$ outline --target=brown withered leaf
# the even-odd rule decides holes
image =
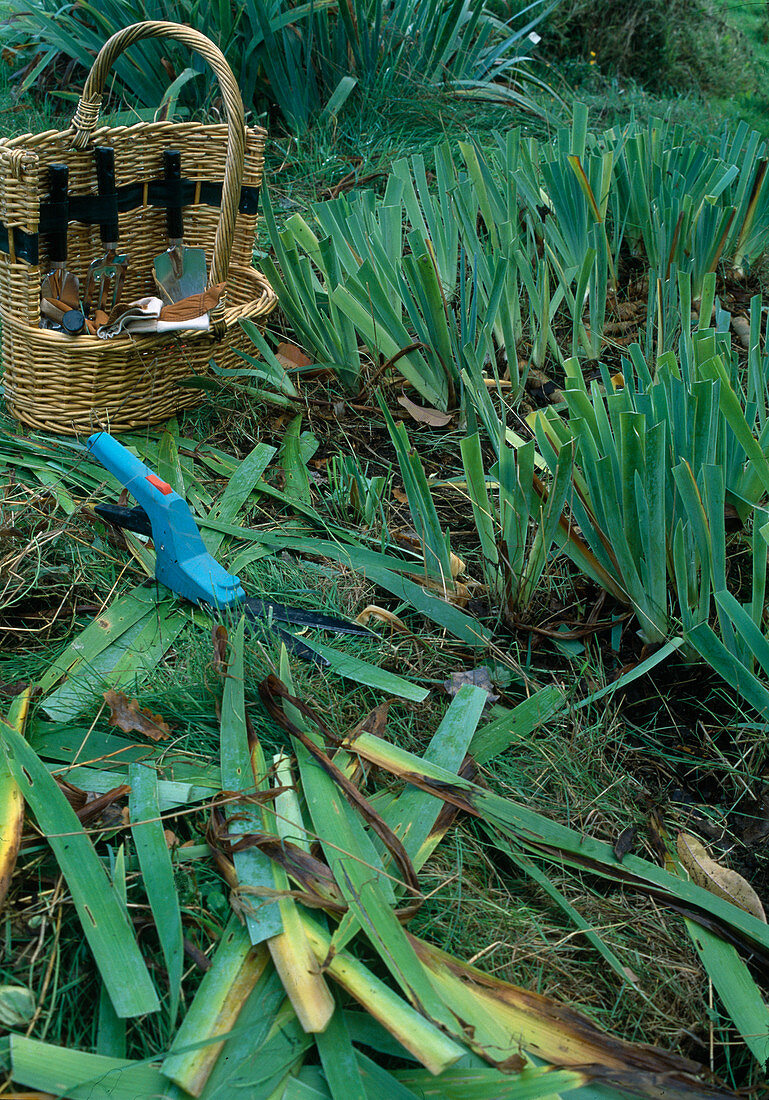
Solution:
[[[183,940],[183,949],[185,954],[198,968],[204,974],[211,966],[211,960],[194,944],[185,937]]]
[[[102,794],[88,793],[86,804],[76,811],[76,815],[81,823],[85,825],[100,818],[103,825],[118,826],[122,824],[122,808],[114,805],[122,798],[130,792],[130,787],[125,783]]]
[[[381,738],[385,736],[387,724],[388,713],[392,700],[388,700],[378,706],[357,723],[348,736],[353,739],[362,733],[369,733]],[[347,774],[355,786],[359,788],[365,780],[367,772],[360,757],[352,756],[351,761]],[[329,754],[334,757],[336,752]]]
[[[385,735],[389,710],[394,700],[390,699],[379,705],[370,712],[359,722],[356,725],[348,736],[355,738],[359,733],[365,732],[381,738]]]
[[[129,699],[124,693],[109,690],[102,694],[110,710],[109,725],[118,728],[127,733],[136,731],[155,741],[168,739],[171,732],[170,728],[161,715],[152,713],[150,709],[141,707],[137,699]]]
[[[76,812],[86,805],[88,796],[86,791],[75,786],[62,777],[58,776],[55,779],[58,786],[70,805]]]
[[[212,632],[213,650],[213,666],[215,670],[222,675],[226,675],[227,669],[227,655],[228,633],[226,628],[222,624],[214,625]]]
[[[382,622],[391,627],[391,629],[410,635],[411,632],[404,622],[396,615],[387,609],[374,605],[367,605],[356,618],[356,622],[362,625],[368,625],[370,619],[373,618]]]
[[[731,317],[731,328],[744,348],[749,348],[750,344],[750,323],[748,319],[740,315]]]
[[[704,846],[696,837],[682,832],[677,835],[677,851],[680,860],[695,884],[713,893],[766,922],[766,915],[761,901],[752,886],[737,872],[723,866],[709,857]]]
[[[484,666],[469,670],[462,670],[451,673],[449,679],[443,682],[444,688],[448,695],[455,696],[463,685],[469,684],[480,688],[488,694],[488,703],[495,703],[500,697],[495,691],[489,669]]]
[[[541,406],[563,402],[563,393],[553,381],[541,371],[533,368],[529,372],[526,383],[526,389],[537,405]]]
[[[22,693],[28,685],[28,681],[20,680],[15,680],[17,681],[0,682],[0,695],[8,697],[14,697]]]
[[[522,1071],[528,1064],[527,1060],[519,1054],[515,1054],[497,1063],[497,1068],[503,1072],[508,1073],[516,1073]]]
[[[635,845],[638,832],[637,826],[629,826],[622,831],[613,846],[614,853],[618,861],[622,862],[623,857],[631,852]]]
[[[304,367],[312,365],[312,360],[298,347],[291,343],[283,342],[278,345],[276,352],[276,357],[281,364],[288,369],[300,367]]]
[[[394,540],[399,546],[421,553],[423,552],[423,544],[421,540],[412,529],[397,528],[392,530],[391,533]],[[408,497],[404,494],[404,503],[408,503]],[[396,496],[396,500],[401,498]]]
[[[443,427],[450,423],[452,419],[451,415],[430,407],[419,406],[403,394],[397,398],[399,404],[403,407],[412,419],[419,423],[425,424],[434,427]]]

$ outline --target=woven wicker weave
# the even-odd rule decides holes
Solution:
[[[256,213],[238,213],[242,190],[261,185],[265,131],[245,128],[242,101],[232,72],[219,49],[199,32],[173,23],[147,22],[131,26],[111,37],[96,58],[70,129],[0,140],[0,220],[7,228],[8,252],[0,252],[0,307],[5,395],[10,411],[20,420],[39,429],[70,434],[89,432],[99,425],[118,432],[157,423],[200,401],[200,391],[178,386],[184,377],[205,372],[212,356],[221,368],[241,364],[235,349],[250,344],[238,321],[247,318],[261,324],[276,302],[268,281],[252,267]],[[120,251],[129,255],[129,270],[122,299],[125,303],[156,292],[152,277],[153,258],[168,247],[165,209],[148,203],[149,186],[163,180],[163,151],[172,147],[181,151],[183,176],[196,185],[192,205],[185,207],[185,244],[206,249],[210,286],[227,280],[227,299],[211,314],[212,332],[103,339],[84,335],[73,337],[39,327],[41,280],[50,268],[45,234],[39,235],[37,264],[22,258],[20,242],[38,233],[41,204],[47,202],[47,168],[52,162],[69,164],[69,196],[96,195],[94,146],[109,145],[114,148],[118,191],[135,184],[138,205],[120,214]],[[218,79],[226,111],[227,125],[161,122],[113,128],[97,125],[101,91],[114,59],[133,42],[150,37],[170,37],[185,44],[208,60]],[[69,221],[67,267],[84,282],[90,262],[104,253],[98,226]],[[221,207],[202,202],[201,187],[210,203],[210,184],[221,184]]]

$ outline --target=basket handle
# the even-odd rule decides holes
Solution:
[[[189,27],[166,21],[146,21],[128,26],[108,39],[97,55],[87,78],[72,124],[74,131],[73,143],[75,148],[86,148],[97,125],[105,80],[117,57],[134,42],[149,38],[169,38],[177,40],[204,57],[216,74],[224,100],[228,131],[228,142],[219,221],[216,233],[209,276],[209,287],[226,281],[227,277],[243,176],[246,136],[243,104],[235,77],[221,50],[203,34]]]

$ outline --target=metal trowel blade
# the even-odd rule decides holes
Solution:
[[[185,246],[173,246],[154,258],[154,277],[162,298],[171,303],[178,302],[192,295],[201,294],[207,287],[207,271],[205,249]]]

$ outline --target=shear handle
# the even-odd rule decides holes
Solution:
[[[144,510],[148,518],[156,551],[156,578],[173,591],[194,603],[206,603],[222,609],[239,605],[245,596],[238,577],[228,573],[206,549],[195,521],[186,501],[131,452],[106,432],[97,432],[86,441],[88,449],[125,487]]]

